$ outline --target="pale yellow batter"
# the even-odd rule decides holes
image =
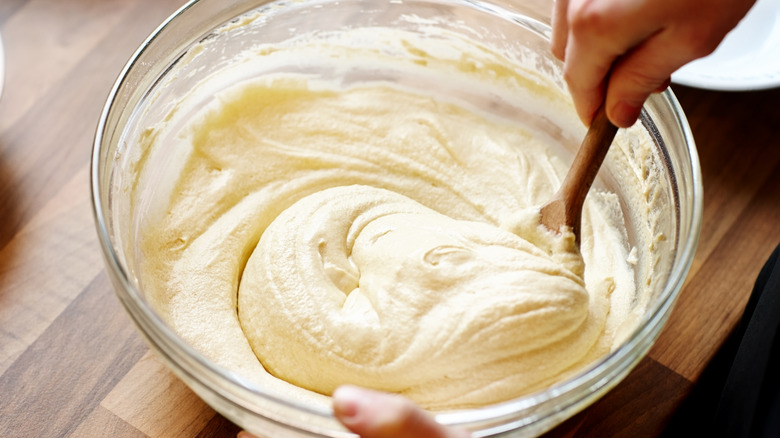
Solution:
[[[376,80],[347,85],[305,74],[272,73],[232,85],[166,135],[167,124],[148,132],[149,149],[164,142],[181,164],[163,186],[170,195],[152,202],[140,227],[140,279],[149,299],[175,331],[209,358],[269,391],[307,402],[321,403],[339,384],[352,383],[405,394],[430,409],[439,410],[478,406],[507,400],[543,388],[588,365],[614,348],[622,324],[630,317],[636,289],[617,196],[594,190],[585,206],[581,257],[571,234],[559,236],[538,227],[537,209],[554,193],[566,169],[546,141],[520,126],[465,104]],[[146,179],[155,166],[142,160],[138,166]]]

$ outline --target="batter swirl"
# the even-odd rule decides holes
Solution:
[[[570,234],[555,236],[539,228],[535,208],[549,198],[567,169],[545,144],[524,128],[464,106],[380,82],[343,86],[303,75],[279,74],[235,85],[187,121],[174,135],[149,135],[155,145],[164,141],[184,162],[173,180],[170,198],[142,224],[142,281],[153,305],[182,337],[215,362],[268,390],[306,401],[322,402],[339,384],[352,383],[405,394],[430,409],[438,410],[478,406],[502,401],[546,387],[610,351],[621,316],[610,304],[616,295],[631,296],[635,291],[614,194],[594,192],[586,204],[583,229],[583,262]]]

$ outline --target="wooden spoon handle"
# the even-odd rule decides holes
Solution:
[[[541,208],[541,222],[551,230],[560,231],[563,226],[571,227],[579,241],[581,216],[584,200],[616,135],[618,128],[609,121],[603,103],[597,111],[583,141],[561,186],[550,202]]]

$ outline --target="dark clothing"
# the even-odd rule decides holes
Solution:
[[[664,438],[695,436],[708,437],[721,437],[780,438],[780,246],[778,246],[761,271],[757,279],[751,296],[739,323],[702,375],[697,385],[665,431]]]

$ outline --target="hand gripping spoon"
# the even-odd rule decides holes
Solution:
[[[540,221],[546,228],[560,233],[564,227],[570,227],[574,233],[578,246],[580,242],[580,228],[583,204],[586,196],[612,143],[617,132],[618,128],[609,121],[603,103],[598,109],[572,164],[559,189],[549,202],[541,207]]]

